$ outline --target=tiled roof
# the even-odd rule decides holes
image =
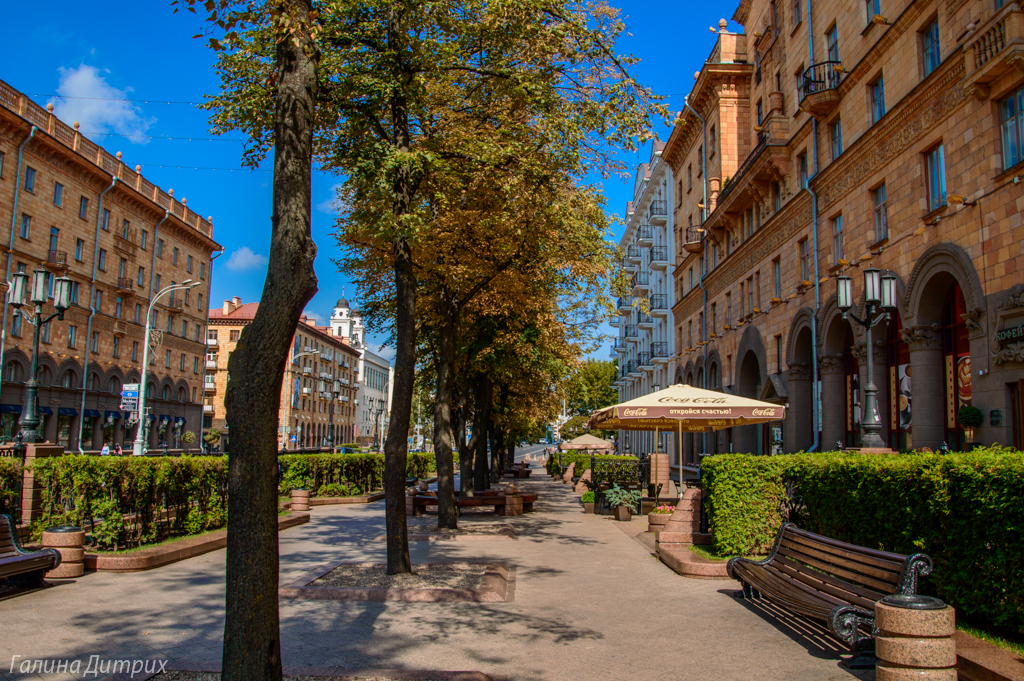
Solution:
[[[255,316],[259,303],[254,302],[252,303],[246,303],[241,305],[230,314],[225,315],[222,308],[211,308],[209,316],[211,320],[216,319],[247,320],[251,321]]]

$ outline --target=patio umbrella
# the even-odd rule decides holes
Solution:
[[[782,420],[786,414],[783,406],[715,391],[701,389],[680,383],[620,404],[611,406],[594,412],[589,421],[588,427],[592,429],[615,430],[641,430],[691,432],[702,432]]]
[[[569,441],[561,443],[560,448],[565,450],[574,449],[611,449],[615,446],[610,442],[589,434],[584,434]]]

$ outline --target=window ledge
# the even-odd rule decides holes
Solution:
[[[886,245],[889,241],[889,237],[886,237],[877,241],[869,246],[869,250],[873,251],[878,249]]]
[[[949,205],[947,204],[925,214],[920,218],[922,222],[927,223],[934,222],[935,218],[942,217],[949,209]]]
[[[1021,161],[996,175],[993,179],[997,182],[1019,175],[1024,176],[1024,161]]]
[[[790,37],[792,37],[796,32],[803,24],[804,23],[801,17],[801,20],[796,23],[792,28],[790,32]]]

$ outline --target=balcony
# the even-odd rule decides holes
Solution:
[[[650,290],[650,275],[646,272],[638,272],[632,279],[632,294],[637,297],[643,297],[646,292]]]
[[[617,316],[610,319],[609,324],[611,327],[616,328],[619,326],[619,322],[620,318]]]
[[[619,337],[613,341],[612,348],[613,351],[619,353],[624,353],[628,351],[628,346],[623,337]]]
[[[655,294],[650,296],[649,303],[650,313],[652,317],[663,318],[667,318],[668,312],[668,300],[666,294]]]
[[[636,243],[641,247],[650,247],[653,243],[653,228],[648,224],[642,224],[637,228]]]
[[[216,392],[216,383],[212,381],[204,381],[204,392]]]
[[[312,371],[313,373],[312,367],[302,367],[302,373],[305,375],[312,375]]]
[[[800,107],[815,117],[825,116],[835,109],[840,101],[839,85],[841,80],[841,63],[837,61],[827,61],[814,64],[804,72],[800,81]]]
[[[46,261],[43,264],[46,269],[63,274],[68,268],[66,252],[52,250],[48,252]]]
[[[628,370],[627,375],[632,378],[638,378],[642,376],[640,365],[637,360],[631,360],[628,364]]]
[[[214,405],[210,404],[205,404],[203,409],[204,413],[206,413],[210,414],[214,413],[215,409]]]
[[[653,224],[658,223],[663,225],[667,220],[668,213],[667,200],[653,200],[648,210],[647,215],[648,222]]]
[[[113,335],[116,337],[123,337],[127,334],[128,328],[128,324],[125,320],[116,319],[113,323]]]
[[[669,359],[668,352],[668,342],[655,342],[651,344],[651,351],[652,361],[656,363],[668,363]]]
[[[627,247],[626,257],[628,261],[640,266],[642,260],[641,252],[639,246],[635,244],[632,244]]]
[[[137,247],[135,243],[121,234],[114,234],[114,245],[116,249],[128,254],[135,254]]]
[[[637,325],[640,329],[649,330],[654,329],[654,319],[649,314],[642,312],[638,312],[637,317]]]
[[[644,372],[653,371],[654,367],[652,357],[652,353],[648,352],[638,353],[638,358],[637,362],[639,370]]]
[[[307,396],[312,394],[312,389],[308,387],[303,387],[302,390],[302,394]]]
[[[692,226],[687,228],[685,235],[684,250],[690,253],[700,253],[704,247],[702,242],[704,231],[702,228]]]
[[[134,281],[130,278],[122,277],[118,277],[117,282],[117,291],[119,296],[126,297],[134,295]]]
[[[668,253],[668,247],[664,246],[656,246],[651,248],[650,254],[649,267],[654,270],[666,271],[670,264]]]
[[[207,338],[207,339],[206,343],[208,347],[216,347],[220,344],[217,338]]]
[[[218,363],[216,359],[207,359],[205,363],[205,368],[209,370],[209,369],[216,370],[218,367]]]
[[[632,298],[628,296],[618,298],[617,303],[617,309],[620,315],[627,315],[631,313],[632,309]]]
[[[973,92],[978,99],[986,99],[989,95],[990,86],[1002,76],[1024,62],[1024,11],[1018,3],[1008,3],[967,36],[965,62],[967,82],[973,87]]]
[[[620,265],[623,271],[628,274],[632,274],[636,272],[638,268],[638,263],[630,261],[628,258],[624,258]]]
[[[182,311],[184,308],[184,302],[182,298],[178,297],[172,297],[167,300],[166,306],[169,310]]]
[[[625,327],[625,332],[623,336],[627,342],[639,342],[639,332],[637,326],[630,324]]]

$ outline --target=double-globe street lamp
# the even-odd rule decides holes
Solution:
[[[145,404],[149,361],[150,343],[150,335],[152,327],[153,308],[160,299],[171,292],[182,290],[187,290],[201,284],[188,279],[178,284],[172,284],[163,288],[152,298],[147,309],[144,335],[143,360],[140,376],[138,406],[136,414],[137,424],[137,431],[133,446],[133,456],[140,456],[144,455],[144,435],[147,431],[146,412]]]
[[[380,452],[379,437],[379,419],[386,409],[387,403],[386,399],[382,398],[370,398],[370,407],[374,420],[375,432],[374,441],[376,450]]]
[[[16,272],[12,274],[8,296],[9,303],[15,308],[15,313],[26,317],[27,321],[34,326],[32,353],[29,376],[26,382],[25,400],[20,421],[20,438],[22,443],[35,443],[41,440],[39,429],[41,421],[38,410],[38,360],[41,328],[55,318],[63,320],[65,311],[69,308],[73,282],[69,277],[57,277],[53,282],[53,293],[55,312],[43,319],[43,305],[48,301],[50,272],[40,268],[33,271],[30,302],[34,304],[34,311],[28,316],[21,308],[27,304],[26,298],[29,276],[26,272]]]
[[[850,318],[866,329],[867,384],[864,389],[865,399],[865,412],[862,418],[862,448],[883,449],[885,445],[880,435],[882,427],[877,404],[877,389],[873,380],[873,353],[872,328],[882,321],[890,318],[890,312],[896,308],[896,277],[891,274],[882,275],[880,270],[872,267],[864,271],[864,295],[865,303],[864,320],[849,311],[854,307],[852,287],[852,279],[844,274],[837,278],[837,305],[844,319]]]

